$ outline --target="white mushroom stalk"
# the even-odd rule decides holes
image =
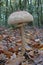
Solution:
[[[25,49],[24,45],[25,46],[24,34],[24,30],[23,27],[25,23],[29,23],[29,22],[33,21],[33,16],[29,13],[26,11],[17,11],[19,12],[15,12],[10,15],[8,19],[8,24],[12,24],[12,25],[16,24],[20,24],[17,26],[19,26],[21,30],[22,40],[23,46],[22,44],[23,54],[25,50]]]

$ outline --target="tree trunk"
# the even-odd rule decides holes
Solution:
[[[38,9],[37,7],[38,11],[37,13],[38,17],[38,26],[40,26],[39,23],[39,0],[38,1]]]
[[[22,7],[21,0],[19,0],[19,9],[22,10]]]
[[[41,21],[39,22],[42,22],[42,4],[41,0],[40,0],[41,10],[41,14],[40,19]]]
[[[29,6],[29,0],[27,0],[28,4]]]
[[[10,1],[11,12],[10,13],[14,12],[13,11],[13,8],[11,2],[11,0]]]
[[[36,0],[35,1],[35,11],[37,14],[37,8],[36,10],[37,2]],[[35,22],[37,23],[36,27],[38,27],[38,21]]]
[[[6,8],[5,19],[5,26],[7,26],[7,22],[8,14],[8,0],[6,0]]]
[[[0,23],[1,21],[1,0],[0,1]]]
[[[23,0],[24,4],[24,10],[26,10],[27,2],[27,0]]]

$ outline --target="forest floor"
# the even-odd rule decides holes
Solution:
[[[9,59],[6,61],[6,65],[11,65],[15,65],[13,64],[15,59],[18,61],[18,64],[22,63],[20,64],[23,65],[43,65],[43,29],[42,28],[38,29],[40,28],[35,28],[27,26],[25,27],[24,28],[24,36],[25,46],[24,47],[25,51],[23,55],[22,54],[22,49],[23,51],[22,47],[23,49],[22,45],[23,45],[21,36],[20,32],[21,33],[20,29],[16,29],[8,28],[7,29],[2,27],[0,27],[0,65],[1,64],[5,62],[1,62],[1,60],[4,60]],[[18,58],[19,57],[19,62],[16,58]],[[22,58],[22,59],[20,58],[21,56]],[[24,57],[24,61],[23,58],[23,56]],[[12,64],[11,63],[12,60]],[[10,60],[10,61],[9,62],[9,60]],[[21,60],[21,61],[20,62],[20,60]],[[16,65],[17,65],[17,64],[16,63]]]

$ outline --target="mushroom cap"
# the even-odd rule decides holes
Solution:
[[[19,12],[15,12],[10,15],[8,19],[8,24],[13,24],[24,23],[33,21],[33,16],[29,13],[26,11],[17,11]]]

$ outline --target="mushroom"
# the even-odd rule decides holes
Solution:
[[[17,11],[19,12],[15,12],[10,15],[8,19],[8,24],[13,24],[11,25],[18,24],[17,28],[18,27],[19,27],[21,31],[22,43],[23,43],[22,48],[23,52],[22,53],[26,52],[25,51],[25,47],[24,34],[24,28],[23,27],[25,24],[33,21],[33,16],[29,13],[26,11]]]

